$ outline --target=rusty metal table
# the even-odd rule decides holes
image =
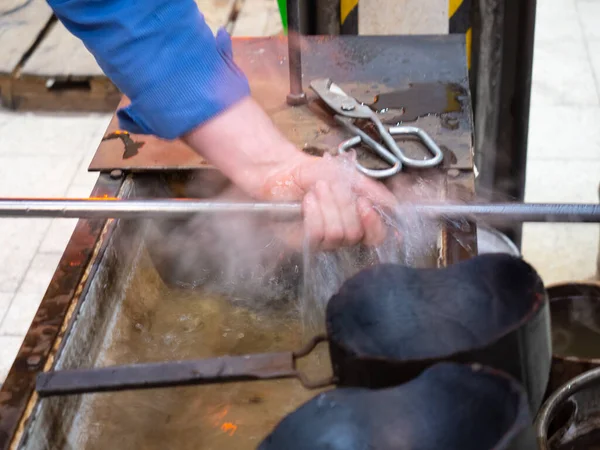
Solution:
[[[235,60],[248,76],[253,96],[265,109],[282,132],[299,147],[311,153],[334,152],[338,144],[349,136],[335,125],[330,115],[307,88],[313,78],[330,77],[351,95],[366,103],[373,102],[375,95],[400,92],[407,101],[404,114],[384,113],[383,120],[404,120],[424,129],[445,151],[445,162],[438,168],[407,175],[417,181],[424,178],[438,183],[440,198],[459,196],[463,201],[474,197],[472,116],[469,97],[464,40],[462,36],[403,37],[385,36],[377,37],[349,36],[345,37],[310,37],[304,41],[303,78],[308,100],[307,105],[291,108],[285,104],[289,86],[286,41],[281,38],[234,39]],[[98,266],[110,242],[110,236],[116,221],[80,220],[66,249],[0,393],[0,449],[17,448],[28,440],[27,429],[39,403],[34,387],[36,374],[52,367],[69,335],[69,331],[97,273]],[[114,117],[89,169],[102,172],[92,196],[121,196],[124,177],[109,177],[111,171],[154,173],[211,170],[207,163],[180,141],[167,142],[148,136],[119,134]],[[463,223],[459,229],[443,229],[441,244],[441,265],[468,257],[475,250],[475,227]],[[377,166],[381,162],[370,158],[366,152],[358,152],[365,165]],[[417,145],[407,145],[407,152],[416,157],[421,150]]]

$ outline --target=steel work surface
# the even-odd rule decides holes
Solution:
[[[287,41],[280,37],[247,39],[236,38],[233,45],[236,62],[248,77],[254,98],[262,105],[281,131],[300,148],[317,153],[325,151],[335,152],[337,145],[350,136],[336,124],[308,86],[311,80],[318,78],[331,78],[349,94],[366,103],[371,103],[377,95],[396,92],[408,103],[400,105],[409,109],[417,106],[416,119],[407,110],[404,115],[393,108],[381,115],[383,122],[392,123],[404,120],[422,128],[450,155],[444,163],[445,168],[472,169],[472,125],[464,40],[461,35],[445,36],[358,36],[306,37],[303,42],[303,85],[308,98],[308,105],[289,107],[286,103],[286,96],[289,91],[287,52]],[[208,164],[181,141],[163,141],[151,136],[133,135],[129,137],[110,135],[119,128],[115,115],[89,169],[100,172],[115,169],[140,170],[173,170],[205,168]],[[408,142],[405,149],[415,157],[422,155],[423,149]],[[359,158],[366,158],[366,165],[380,167],[381,162],[374,160],[365,152],[359,152]],[[459,90],[458,98],[453,100],[444,88]],[[456,104],[454,108],[446,107],[452,103]]]

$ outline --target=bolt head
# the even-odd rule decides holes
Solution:
[[[123,171],[119,169],[115,169],[110,172],[110,177],[113,179],[120,179],[123,175]]]

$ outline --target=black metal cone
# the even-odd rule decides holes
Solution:
[[[339,388],[319,395],[286,417],[260,445],[258,450],[483,450],[530,449],[535,447],[526,395],[522,387],[511,378],[503,374],[452,363],[440,363],[426,370],[417,378],[401,386],[379,390],[359,388]]]
[[[388,387],[408,381],[433,364],[445,360],[471,363],[476,362],[505,371],[523,383],[529,395],[532,413],[539,407],[546,387],[551,359],[548,306],[543,283],[533,268],[521,259],[502,254],[491,254],[477,257],[444,269],[417,269],[396,265],[381,265],[363,271],[346,282],[337,294],[332,297],[327,308],[327,324],[332,362],[341,386]]]

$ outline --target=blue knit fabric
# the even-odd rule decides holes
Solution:
[[[193,0],[48,0],[49,5],[68,30],[83,41],[107,76],[131,100],[131,104],[118,112],[121,128],[134,133],[151,134],[167,139],[175,139],[217,115],[249,94],[249,86],[246,78],[233,61],[231,41],[227,33],[221,29],[215,38]]]

